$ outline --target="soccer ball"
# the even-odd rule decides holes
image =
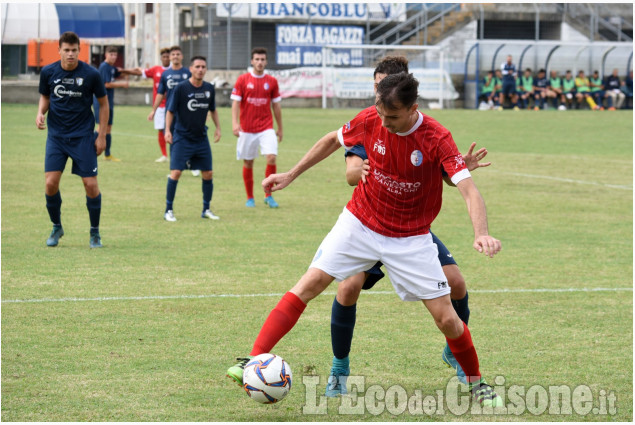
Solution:
[[[567,109],[565,105],[559,105],[558,110],[563,111],[565,111]]]
[[[281,400],[287,395],[291,388],[292,382],[292,372],[290,367],[287,362],[277,355],[265,353],[256,356],[249,361],[244,368],[243,377],[243,387],[250,398],[260,403],[269,404],[275,403]]]

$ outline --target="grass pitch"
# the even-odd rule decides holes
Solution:
[[[633,340],[633,235],[633,112],[531,112],[429,111],[450,130],[463,153],[472,141],[488,148],[493,165],[472,174],[487,203],[491,233],[503,242],[503,251],[492,260],[472,250],[472,230],[463,200],[455,189],[445,188],[443,209],[432,227],[456,257],[470,289],[471,328],[485,377],[508,394],[522,388],[524,400],[503,414],[457,413],[448,408],[421,411],[415,406],[403,406],[400,387],[409,398],[419,393],[431,403],[453,375],[439,360],[444,341],[420,303],[403,303],[395,296],[387,279],[361,296],[351,358],[352,375],[364,377],[365,389],[354,399],[327,401],[326,410],[318,408],[330,367],[330,310],[335,284],[311,303],[297,325],[275,348],[292,366],[295,380],[290,396],[277,405],[265,406],[254,403],[223,375],[236,357],[247,353],[268,312],[305,271],[316,249],[350,197],[351,189],[345,182],[343,152],[336,153],[275,195],[281,208],[267,209],[258,194],[256,209],[246,209],[240,162],[236,161],[229,109],[220,109],[223,138],[214,146],[214,209],[221,221],[201,220],[201,181],[184,172],[175,199],[176,224],[162,220],[168,165],[153,162],[160,154],[146,107],[116,107],[112,152],[122,163],[99,162],[99,181],[103,198],[101,232],[104,249],[88,249],[89,223],[81,180],[70,173],[70,161],[61,182],[62,218],[66,234],[55,249],[44,246],[51,227],[45,207],[43,170],[45,134],[34,127],[36,105],[3,105],[2,110],[2,421],[436,421],[491,420],[538,421],[605,420],[633,421]],[[280,146],[279,171],[288,170],[322,134],[351,119],[357,111],[283,109],[284,139]],[[555,386],[571,390],[589,388],[591,403],[556,410],[543,397]],[[264,159],[256,160],[255,183],[264,175]],[[341,409],[342,403],[362,400],[362,410]]]

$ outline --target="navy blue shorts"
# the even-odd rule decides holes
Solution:
[[[442,266],[457,264],[452,255],[447,248],[437,236],[430,232],[434,243],[437,245],[438,251],[438,257]],[[365,281],[362,289],[366,290],[370,289],[380,280],[386,275],[381,271],[382,262],[377,262],[372,268],[366,271],[369,275]]]
[[[516,85],[515,81],[503,81],[502,85],[502,89],[501,92],[506,95],[510,94],[511,95],[516,94]]]
[[[192,142],[184,138],[179,138],[173,142],[170,151],[171,156],[170,165],[171,170],[182,170],[189,168],[193,170],[212,171],[212,153],[208,138],[205,136],[205,140],[200,142]]]
[[[95,119],[96,124],[99,124],[99,103],[94,97],[93,102],[93,107]],[[114,105],[113,105],[109,103],[109,116],[108,125],[112,125],[113,123],[114,109]]]
[[[64,171],[66,163],[69,157],[73,160],[72,173],[82,177],[91,177],[96,176],[98,167],[96,150],[95,145],[95,136],[92,132],[84,137],[72,138],[67,138],[52,136],[47,136],[45,156],[45,172]]]

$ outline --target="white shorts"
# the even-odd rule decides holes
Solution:
[[[260,148],[261,155],[278,155],[278,143],[276,133],[272,128],[259,133],[250,133],[240,132],[237,142],[237,160],[254,160],[258,155],[258,148]]]
[[[166,111],[165,107],[158,107],[154,115],[154,129],[157,130],[164,130],[165,126],[165,115]]]
[[[310,266],[321,270],[340,281],[360,272],[371,268],[377,261],[381,261],[385,266],[395,291],[403,301],[413,301],[436,298],[449,294],[450,289],[438,258],[437,246],[433,242],[430,234],[399,238],[384,236],[372,231],[362,224],[351,212],[344,208],[333,228],[322,242]]]

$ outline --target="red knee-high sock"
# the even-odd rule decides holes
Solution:
[[[159,131],[158,134],[158,142],[163,156],[167,156],[166,143],[164,136],[164,132],[163,131]]]
[[[272,174],[275,174],[277,170],[276,164],[270,165],[271,164],[267,164],[265,172],[265,177],[267,177]],[[265,195],[268,196],[272,195],[271,194],[271,190],[268,187],[265,191]]]
[[[247,194],[247,198],[250,199],[254,198],[253,193],[253,170],[254,169],[250,168],[243,167],[243,177],[245,188]]]
[[[468,327],[463,323],[464,327],[464,331],[462,335],[455,339],[446,338],[448,344],[452,353],[462,368],[470,382],[478,382],[481,376],[479,368],[479,363],[478,358]]]
[[[306,305],[298,296],[288,291],[282,298],[276,306],[270,313],[262,327],[254,344],[250,355],[258,355],[264,353],[269,353],[280,339],[290,331],[296,323],[304,310]]]

